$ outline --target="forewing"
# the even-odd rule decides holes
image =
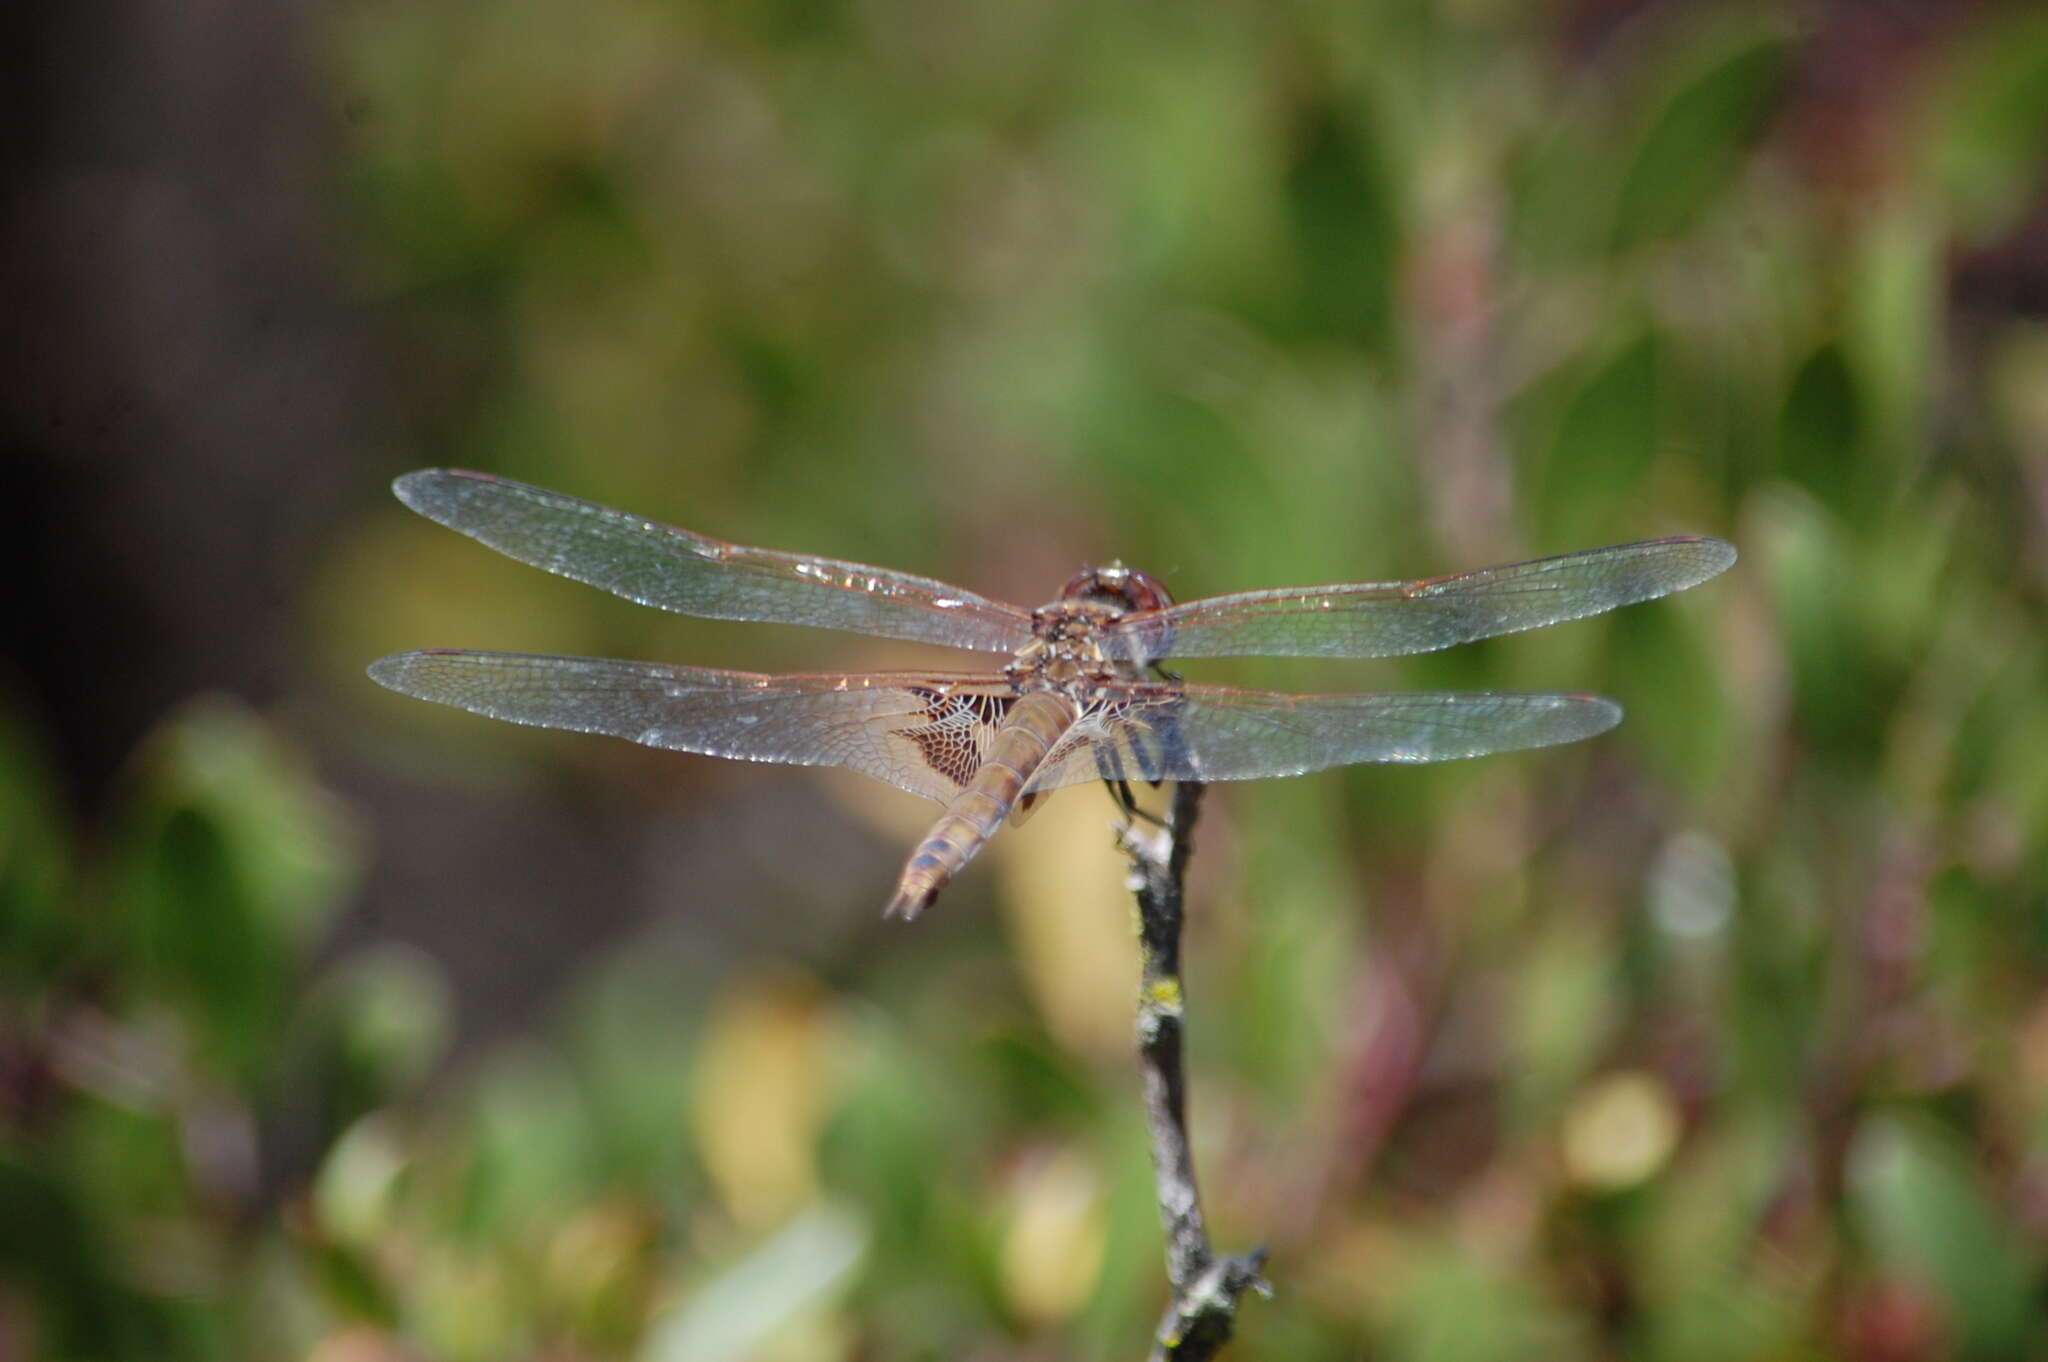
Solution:
[[[1265,655],[1361,658],[1416,654],[1592,615],[1690,588],[1726,570],[1736,559],[1734,546],[1713,538],[1682,537],[1613,546],[1421,581],[1262,590],[1208,598],[1165,609],[1126,616],[1107,631],[1116,656],[1142,662],[1161,658]]]
[[[988,652],[1014,653],[1033,638],[1029,612],[929,579],[848,562],[733,545],[537,487],[464,470],[423,470],[397,478],[393,491],[410,508],[524,563],[665,610],[705,618],[802,624]]]
[[[1288,776],[1357,763],[1428,763],[1567,743],[1600,734],[1620,722],[1621,708],[1601,696],[1544,693],[1420,692],[1301,695],[1171,683],[1136,682],[1110,688],[1108,697],[1088,706],[1028,783],[1027,792],[1098,780],[1228,781]]]
[[[395,691],[509,722],[623,738],[646,746],[752,761],[849,768],[940,802],[950,799],[982,764],[990,738],[1013,697],[1007,684],[987,676],[917,673],[765,675],[633,661],[489,652],[437,650],[396,654],[371,664],[370,677]]]

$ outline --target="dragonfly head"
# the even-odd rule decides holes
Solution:
[[[1111,606],[1119,613],[1162,609],[1172,604],[1172,598],[1162,582],[1149,574],[1114,563],[1108,566],[1085,569],[1067,582],[1061,591],[1060,600]]]

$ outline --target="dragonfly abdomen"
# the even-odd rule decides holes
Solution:
[[[1031,776],[1079,713],[1072,700],[1052,692],[1033,692],[1013,703],[991,742],[986,757],[909,858],[894,895],[884,910],[887,917],[915,918],[1001,827]]]

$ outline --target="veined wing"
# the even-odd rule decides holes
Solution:
[[[838,560],[732,545],[541,488],[464,470],[423,470],[398,477],[393,490],[408,507],[522,562],[647,605],[702,618],[801,624],[988,652],[1013,653],[1033,639],[1030,612],[926,578]]]
[[[1726,570],[1736,559],[1735,547],[1716,538],[1678,537],[1607,547],[1420,581],[1261,590],[1207,598],[1159,610],[1124,616],[1105,632],[1118,656],[1142,662],[1160,658],[1264,655],[1363,658],[1413,654],[1585,617],[1689,588]]]
[[[766,675],[634,661],[490,652],[432,650],[391,655],[371,664],[369,675],[392,690],[514,723],[625,738],[641,745],[750,761],[846,767],[940,802],[950,799],[981,765],[996,727],[1014,696],[1007,683],[984,674],[911,673]]]
[[[1602,733],[1619,723],[1623,711],[1613,701],[1598,696],[1546,693],[1418,692],[1302,695],[1150,681],[1111,686],[1108,698],[1088,706],[1027,784],[1027,793],[1100,779],[1218,781],[1290,776],[1355,763],[1427,763],[1568,743]]]

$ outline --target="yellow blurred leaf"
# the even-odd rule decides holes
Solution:
[[[1012,1209],[1001,1247],[1000,1278],[1005,1299],[1018,1316],[1039,1325],[1055,1324],[1070,1317],[1088,1300],[1102,1268],[1106,1223],[1100,1180],[1091,1162],[1075,1151],[1065,1150],[1026,1162],[1011,1186]]]
[[[1667,1085],[1652,1073],[1630,1071],[1604,1076],[1582,1092],[1565,1115],[1561,1146],[1567,1171],[1572,1180],[1594,1191],[1615,1191],[1637,1184],[1659,1171],[1674,1150],[1680,1133],[1679,1112]]]
[[[770,1226],[816,1197],[815,1145],[819,1129],[837,1087],[832,1055],[838,1039],[838,1021],[817,981],[793,971],[780,970],[741,977],[730,985],[712,1012],[697,1069],[691,1122],[702,1156],[728,1210],[741,1225]]]
[[[1119,1055],[1130,1050],[1138,965],[1127,863],[1114,846],[1113,831],[1117,816],[1112,804],[1090,788],[1065,791],[1039,805],[1028,826],[1005,828],[992,854],[1000,880],[1009,930],[1029,991],[1049,1030],[1065,1045],[1084,1054]]]
[[[324,1231],[343,1243],[371,1246],[389,1226],[409,1156],[402,1132],[390,1114],[378,1112],[359,1120],[334,1144],[318,1174],[313,1187],[314,1204]]]

